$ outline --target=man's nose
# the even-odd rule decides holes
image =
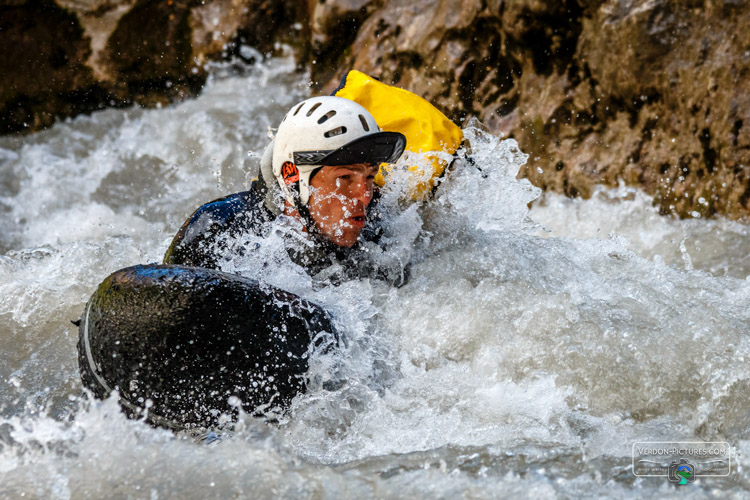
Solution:
[[[372,181],[366,176],[362,175],[357,177],[352,187],[352,197],[362,203],[366,207],[368,206],[373,196],[373,188]]]

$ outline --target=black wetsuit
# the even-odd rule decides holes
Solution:
[[[276,217],[265,205],[266,189],[263,181],[255,181],[248,191],[233,194],[206,204],[197,209],[178,231],[164,257],[164,263],[219,269],[222,261],[231,260],[234,255],[243,255],[248,249],[241,246],[228,247],[229,241],[236,242],[241,235],[267,236]],[[304,268],[312,276],[337,263],[341,265],[340,272],[328,277],[335,284],[344,280],[360,278],[373,278],[387,281],[397,286],[403,285],[408,277],[408,269],[400,266],[377,266],[370,260],[362,243],[358,242],[351,248],[339,247],[312,231],[309,237],[314,243],[311,251],[301,250],[299,245],[287,245],[287,251],[292,260]],[[377,243],[381,232],[371,224],[360,235],[363,240]],[[374,201],[368,209],[368,213],[373,213]]]
[[[264,205],[262,196],[255,187],[255,182],[249,191],[232,194],[205,204],[197,209],[188,219],[178,231],[164,257],[164,263],[218,269],[221,256],[227,258],[226,236],[237,237],[248,232],[258,236],[266,236],[271,222],[276,218]]]

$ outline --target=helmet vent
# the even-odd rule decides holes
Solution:
[[[326,121],[331,118],[336,114],[336,110],[331,110],[325,114],[319,119],[317,123],[320,124],[324,123]]]
[[[342,126],[341,126],[334,129],[328,131],[324,133],[325,138],[329,138],[340,135],[345,134],[347,131],[346,127]]]
[[[304,102],[298,106],[293,115],[294,116],[296,116],[300,110],[301,110],[305,103]]]
[[[322,105],[320,104],[322,103],[318,102],[311,107],[306,114],[307,117],[310,117],[313,112],[319,107]]]
[[[363,127],[365,131],[369,132],[370,129],[368,125],[364,116],[360,114],[361,115],[358,115]]]

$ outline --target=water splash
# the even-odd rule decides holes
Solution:
[[[475,162],[459,161],[429,203],[404,205],[400,182],[390,183],[382,201],[389,220],[386,237],[393,255],[412,264],[412,280],[400,290],[370,279],[319,287],[286,260],[278,239],[259,241],[265,247],[237,269],[326,305],[349,341],[342,351],[312,359],[310,392],[295,399],[292,410],[276,428],[250,419],[210,446],[123,417],[114,401],[81,401],[75,350],[77,331],[72,325],[92,290],[110,271],[133,264],[160,260],[172,235],[193,209],[208,200],[245,188],[255,175],[268,128],[275,126],[289,106],[307,95],[304,75],[294,74],[292,60],[278,60],[239,75],[219,68],[201,98],[162,110],[110,110],[58,124],[50,130],[22,138],[0,138],[0,273],[0,483],[0,496],[197,498],[237,496],[414,497],[521,495],[642,497],[675,495],[665,481],[636,479],[630,471],[630,447],[634,441],[723,439],[745,452],[749,428],[745,402],[750,394],[750,371],[743,363],[749,353],[750,289],[747,228],[721,219],[678,222],[658,215],[647,196],[627,188],[598,192],[587,202],[546,194],[515,176],[526,158],[515,142],[487,135],[476,123],[466,129]],[[728,482],[701,480],[693,486],[700,495],[746,495],[746,463]]]

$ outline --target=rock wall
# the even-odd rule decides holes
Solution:
[[[316,59],[336,63],[313,67],[313,79],[326,91],[335,87],[346,70],[355,68],[415,92],[438,104],[455,121],[460,122],[477,115],[492,131],[515,137],[531,158],[522,174],[541,188],[587,197],[595,184],[617,185],[619,181],[640,186],[654,197],[663,212],[692,218],[720,213],[736,219],[750,220],[750,1],[590,0],[550,2],[538,0],[384,0],[380,1],[330,0],[317,10],[311,33]],[[351,46],[336,45],[338,19],[359,27]]]
[[[595,184],[636,184],[654,196],[663,213],[689,217],[719,214],[750,222],[750,0],[510,0],[183,0],[6,0],[0,13],[0,76],[0,133],[43,128],[59,117],[134,102],[150,105],[196,94],[205,80],[204,62],[235,53],[240,41],[272,54],[279,40],[296,47],[300,68],[308,68],[318,92],[330,92],[347,70],[354,68],[427,97],[458,123],[477,115],[492,131],[516,138],[531,158],[522,174],[542,188],[587,197]]]
[[[267,54],[274,54],[276,41],[303,46],[309,37],[307,24],[296,24],[307,17],[307,3],[292,0],[6,0],[0,4],[0,62],[0,133],[32,131],[47,127],[57,119],[111,106],[125,106],[135,102],[149,107],[198,94],[206,78],[205,63],[211,59],[225,58],[238,52],[240,44],[250,45]]]

